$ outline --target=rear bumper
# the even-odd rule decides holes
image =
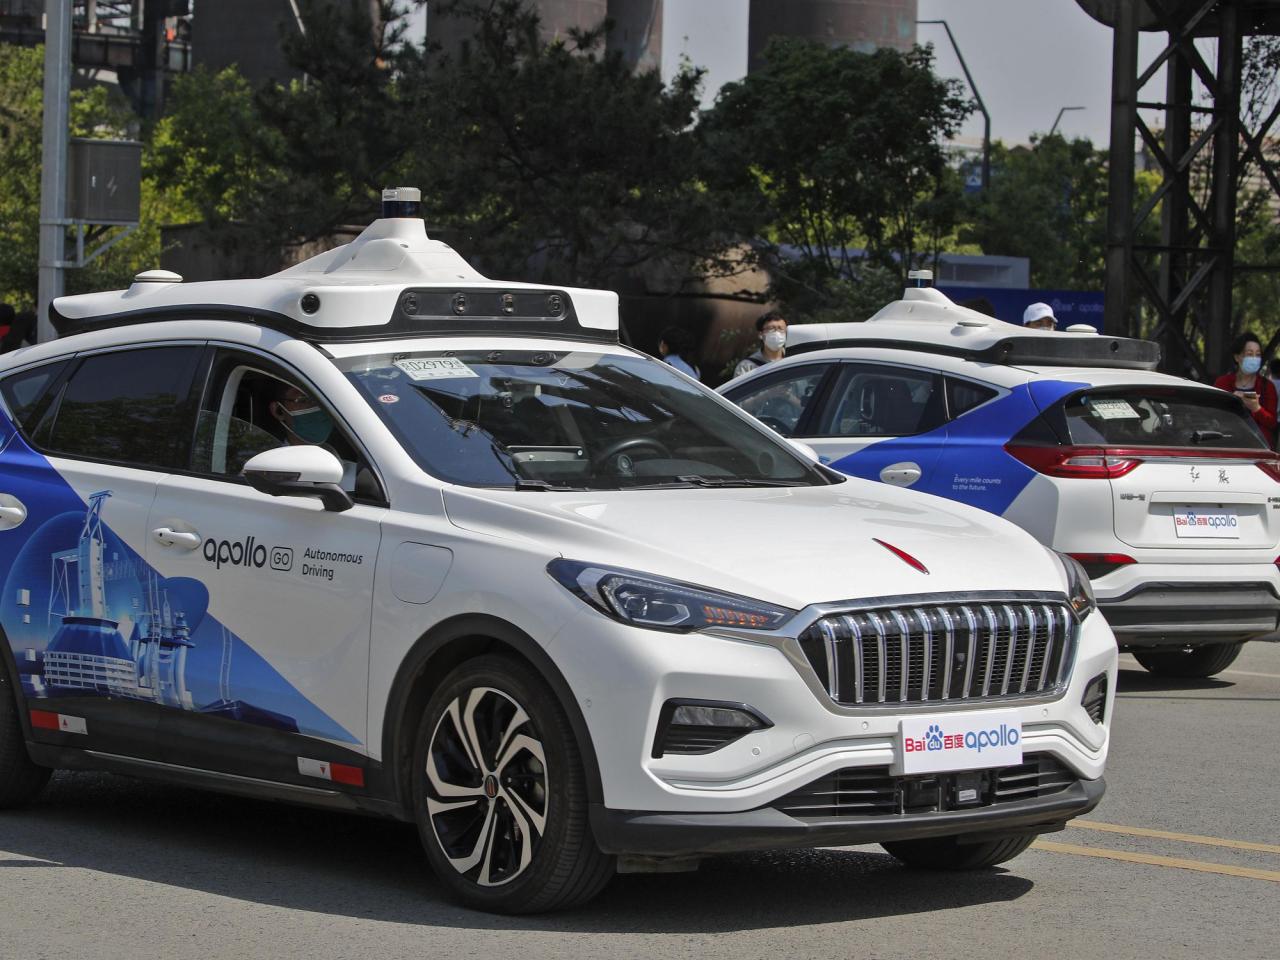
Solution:
[[[1118,597],[1098,597],[1099,606],[1122,647],[1148,647],[1245,641],[1274,631],[1280,626],[1280,597],[1274,584],[1261,581],[1252,583],[1176,582],[1149,582],[1138,586]]]
[[[1059,829],[1067,820],[1087,813],[1099,803],[1106,788],[1104,779],[1092,780],[1078,780],[1068,788],[1050,796],[990,807],[900,815],[799,819],[771,807],[735,813],[660,813],[611,810],[597,804],[591,808],[591,824],[598,844],[608,853],[661,857],[682,857],[792,847],[842,846],[954,835],[980,841],[1004,835],[1044,833]]]

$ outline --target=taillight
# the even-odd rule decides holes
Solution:
[[[1135,559],[1127,555],[1115,553],[1073,553],[1068,555],[1078,561],[1085,570],[1091,580],[1107,575],[1120,567],[1137,563]]]
[[[1039,473],[1054,477],[1114,479],[1126,475],[1146,461],[1181,461],[1189,463],[1221,463],[1225,461],[1251,461],[1269,477],[1280,482],[1280,460],[1273,454],[1252,450],[1201,448],[1173,448],[1159,447],[1127,448],[1083,446],[1065,446],[1045,444],[1021,444],[1012,442],[1004,446],[1006,452]]]
[[[1006,452],[1031,468],[1044,475],[1068,478],[1087,478],[1110,479],[1121,477],[1135,469],[1143,460],[1129,451],[1119,451],[1098,447],[1035,445],[1010,444],[1005,445]]]

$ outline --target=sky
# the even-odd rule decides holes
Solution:
[[[1025,144],[1031,135],[1049,131],[1061,106],[1081,106],[1086,109],[1064,112],[1057,131],[1067,137],[1086,137],[1102,148],[1109,143],[1112,30],[1089,17],[1074,0],[918,0],[918,20],[946,19],[990,115],[992,140]],[[917,42],[933,42],[937,59],[934,67],[940,75],[965,80],[943,26],[919,25]],[[1160,49],[1160,38],[1145,34],[1140,41],[1139,63],[1146,66]],[[975,112],[961,132],[962,137],[982,138],[982,117]],[[1164,84],[1160,75],[1143,88],[1147,99],[1163,99]]]
[[[1033,133],[1046,134],[1062,106],[1085,108],[1064,112],[1057,130],[1067,137],[1086,137],[1102,148],[1109,142],[1112,31],[1086,14],[1074,0],[918,0],[918,20],[946,19],[968,64],[975,83],[991,117],[992,137],[1008,144],[1027,143]],[[750,0],[666,0],[662,69],[665,77],[677,70],[682,55],[707,69],[703,106],[709,106],[720,83],[739,78],[746,70],[746,19]],[[938,25],[918,25],[917,41],[934,43],[937,73],[964,82],[964,76],[944,29]],[[1148,64],[1163,45],[1161,36],[1142,35],[1139,64]],[[976,111],[959,134],[961,139],[981,142],[982,118]],[[1161,72],[1143,90],[1147,100],[1163,98],[1164,84]],[[414,34],[423,31],[426,17],[420,11],[412,18]],[[1215,62],[1206,49],[1208,63]]]

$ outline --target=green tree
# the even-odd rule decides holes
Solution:
[[[567,38],[546,43],[540,39],[538,15],[518,0],[461,1],[447,7],[451,15],[468,25],[473,39],[458,57],[442,57],[432,70],[426,138],[410,164],[431,187],[431,219],[452,229],[461,245],[489,270],[527,272],[532,265],[545,280],[596,285],[616,283],[622,274],[644,269],[673,289],[694,276],[733,270],[729,247],[736,238],[736,201],[710,193],[699,175],[701,143],[696,127],[700,72],[685,69],[666,88],[656,71],[636,71],[617,53],[603,51],[604,29],[571,32]]]
[[[970,109],[954,81],[940,79],[932,72],[932,48],[920,46],[906,53],[883,48],[870,54],[793,39],[781,39],[767,47],[762,68],[724,89],[704,121],[708,147],[719,163],[707,174],[719,194],[754,196],[762,229],[761,259],[775,272],[775,294],[801,310],[830,310],[874,267],[901,275],[938,249],[936,245],[954,226],[959,186],[948,168],[940,142],[954,133]],[[851,253],[856,247],[866,249],[866,263]]]
[[[1108,186],[1106,151],[1097,150],[1088,139],[1067,140],[1056,134],[1027,147],[1009,148],[998,142],[992,146],[992,175],[989,190],[973,198],[968,222],[959,232],[960,241],[977,244],[984,254],[1027,257],[1030,261],[1031,286],[1055,289],[1101,290],[1103,285]]]
[[[34,308],[38,284],[38,252],[41,178],[43,95],[43,48],[0,44],[0,298],[20,308]],[[73,293],[125,286],[137,271],[158,265],[160,246],[159,225],[168,219],[167,200],[154,181],[143,180],[139,228],[83,268],[66,270],[66,292]],[[70,132],[73,137],[127,138],[135,133],[136,122],[123,99],[100,85],[71,91]]]

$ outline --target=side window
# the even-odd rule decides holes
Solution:
[[[940,376],[927,371],[879,364],[844,364],[830,397],[825,415],[817,426],[815,436],[834,437],[888,437],[920,434],[941,426],[946,420]]]
[[[51,452],[145,467],[171,469],[178,463],[192,377],[203,348],[194,346],[127,349],[85,357],[71,372],[55,410],[46,445]]]
[[[755,380],[743,390],[730,392],[726,395],[745,411],[785,436],[794,435],[807,409],[811,406],[819,386],[829,367],[815,364],[797,367]]]
[[[259,357],[222,349],[216,356],[197,415],[191,466],[195,472],[226,478],[238,478],[247,460],[266,450],[292,445],[315,444],[330,449],[344,464],[343,488],[358,498],[382,502],[385,498],[373,472],[324,404],[292,374]]]
[[[66,369],[69,361],[62,360],[18,373],[0,383],[0,391],[16,425],[29,436],[33,432],[41,414],[52,398],[51,386],[58,382],[60,374]]]
[[[998,391],[990,387],[963,380],[945,377],[949,418],[954,419],[979,406],[998,395]]]

